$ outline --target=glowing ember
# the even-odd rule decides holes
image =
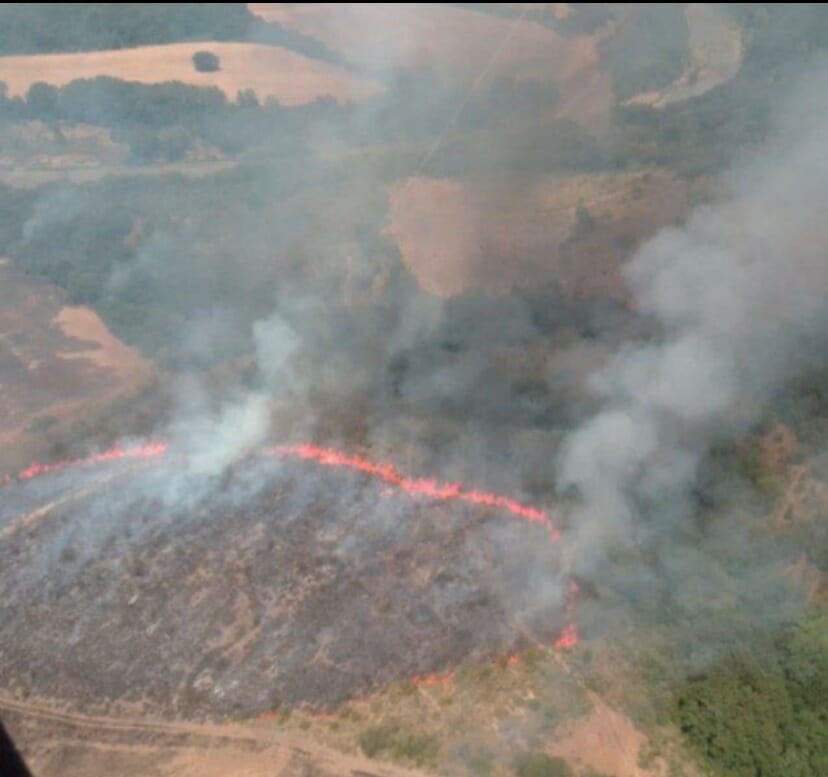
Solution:
[[[124,448],[117,446],[109,450],[78,459],[65,460],[46,464],[34,463],[16,475],[18,480],[28,480],[38,476],[63,470],[71,467],[108,462],[123,459],[148,459],[162,457],[168,449],[167,443],[159,442],[134,447]]]
[[[579,640],[578,630],[576,624],[569,624],[564,629],[554,644],[555,649],[564,649],[571,648],[577,645]]]
[[[333,449],[307,444],[274,447],[266,451],[269,455],[312,461],[325,466],[351,470],[377,478],[411,496],[418,496],[443,501],[451,500],[504,510],[518,518],[542,525],[546,528],[553,540],[558,540],[559,534],[546,513],[542,510],[496,493],[468,489],[460,483],[443,483],[431,478],[410,478],[403,475],[392,465],[373,462],[360,456],[350,455]],[[18,480],[26,480],[72,467],[123,459],[142,459],[159,458],[165,455],[168,449],[168,443],[159,442],[128,448],[117,447],[84,458],[60,461],[46,464],[34,463],[16,475]]]
[[[505,510],[518,518],[542,525],[546,528],[553,540],[558,540],[559,533],[545,512],[532,506],[526,505],[508,497],[489,492],[470,490],[459,483],[444,483],[428,478],[410,478],[403,475],[392,465],[373,462],[359,456],[349,455],[333,449],[307,444],[275,447],[269,451],[272,455],[295,457],[316,462],[325,466],[348,469],[375,477],[403,491],[409,495],[444,501],[457,501]]]
[[[448,671],[441,674],[433,674],[412,677],[410,681],[414,686],[435,686],[446,687],[451,684],[454,678],[454,671]]]
[[[564,601],[565,610],[567,614],[571,614],[574,608],[577,597],[580,591],[580,585],[574,580],[570,580],[568,586]]]

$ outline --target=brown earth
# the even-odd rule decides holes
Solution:
[[[658,777],[666,772],[665,764],[659,763],[649,768],[639,767],[639,753],[647,741],[647,737],[637,729],[629,718],[611,707],[596,694],[589,693],[593,708],[587,716],[564,724],[555,731],[554,740],[549,747],[549,752],[563,758],[579,769],[590,769],[615,777]]]
[[[625,300],[626,293],[620,273],[621,264],[641,240],[685,216],[690,207],[691,185],[668,173],[653,172],[611,175],[549,176],[533,179],[530,183],[470,182],[452,178],[413,178],[396,184],[390,191],[390,223],[386,231],[397,243],[408,268],[426,291],[440,297],[451,297],[472,290],[499,294],[516,286],[528,288],[550,282],[569,298],[582,298],[599,295]]]
[[[15,270],[7,263],[0,265],[0,431],[0,470],[24,463],[23,457],[43,431],[56,429],[84,415],[93,414],[118,398],[139,393],[153,381],[156,373],[153,365],[112,335],[97,315],[86,307],[65,307],[63,294],[50,284],[29,278]]]
[[[40,81],[60,86],[77,79],[106,76],[149,84],[176,81],[199,86],[217,86],[232,100],[240,90],[252,89],[261,100],[272,97],[287,105],[301,105],[325,96],[331,96],[341,102],[361,100],[379,93],[382,88],[373,80],[355,75],[337,67],[280,47],[243,43],[206,41],[181,43],[94,52],[0,57],[0,81],[6,81],[10,95],[23,95],[32,84]],[[199,50],[209,50],[221,58],[221,70],[202,74],[194,69],[192,55]]]
[[[272,727],[179,723],[148,718],[120,716],[88,716],[70,712],[49,705],[0,694],[0,710],[7,727],[38,777],[99,777],[103,774],[116,774],[124,777],[292,777],[422,777],[422,772],[373,762],[363,757],[336,752],[294,732],[282,733]]]
[[[807,522],[816,520],[823,514],[828,503],[828,482],[816,472],[811,464],[806,462],[790,466],[785,474],[784,487],[777,501],[772,514],[774,526],[783,530]]]

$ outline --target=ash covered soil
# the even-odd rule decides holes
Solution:
[[[251,460],[220,478],[175,473],[171,462],[140,467],[123,463],[76,469],[0,488],[0,685],[24,693],[65,700],[86,709],[110,702],[138,702],[148,709],[179,716],[250,715],[284,706],[328,707],[396,680],[447,669],[461,662],[487,660],[533,639],[551,639],[563,625],[563,596],[556,549],[543,527],[516,520],[494,509],[412,499],[364,477],[299,463]]]

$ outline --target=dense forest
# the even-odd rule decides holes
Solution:
[[[819,777],[828,773],[828,623],[824,615],[806,621],[747,653],[736,655],[702,674],[692,678],[676,692],[674,714],[677,723],[695,751],[720,774],[735,777],[755,777],[759,775],[794,777]]]
[[[268,23],[250,13],[246,4],[221,3],[135,4],[104,4],[48,3],[29,5],[3,2],[0,6],[0,55],[46,53],[113,49],[196,40],[249,41],[284,46],[311,57],[338,63],[342,60],[318,40],[286,29],[277,23]]]

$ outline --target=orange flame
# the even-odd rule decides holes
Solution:
[[[307,444],[274,447],[269,452],[276,456],[286,456],[315,461],[321,465],[352,470],[369,475],[397,488],[412,496],[419,496],[442,501],[451,500],[502,509],[521,519],[542,525],[546,528],[553,541],[558,539],[559,534],[546,512],[508,497],[493,493],[466,489],[461,483],[443,483],[431,478],[410,478],[403,475],[391,464],[376,463],[362,457],[343,453],[334,449]]]
[[[17,480],[28,480],[38,476],[63,470],[71,467],[102,463],[122,459],[146,459],[162,457],[167,451],[169,445],[164,442],[156,442],[140,446],[125,448],[118,446],[106,451],[94,454],[84,458],[64,460],[45,464],[33,463],[28,467],[17,474]]]
[[[579,637],[577,625],[573,624],[568,624],[563,630],[561,634],[555,642],[553,646],[557,649],[567,649],[576,646],[579,642]]]
[[[404,476],[391,464],[374,462],[356,455],[350,455],[335,449],[308,444],[296,444],[275,447],[265,451],[270,455],[312,461],[325,466],[351,470],[371,476],[412,496],[445,501],[452,500],[504,510],[517,518],[544,526],[553,542],[559,539],[559,532],[545,511],[496,493],[469,489],[459,483],[445,483],[429,478],[412,478]],[[45,464],[35,463],[18,473],[17,480],[26,480],[74,467],[125,459],[151,459],[165,456],[169,447],[166,442],[153,442],[143,445],[124,448],[120,446],[82,458],[64,460]],[[553,645],[557,649],[571,648],[579,642],[577,626],[571,622],[563,630]],[[443,674],[417,676],[411,680],[416,685],[448,685],[455,675],[450,671]],[[571,579],[565,599],[566,613],[571,616],[579,589],[578,583]],[[507,657],[507,666],[514,666],[521,660],[517,655]],[[3,481],[9,482],[8,475]]]
[[[401,490],[411,496],[419,496],[442,501],[454,500],[504,510],[518,518],[545,526],[553,542],[559,538],[559,533],[547,514],[543,510],[495,493],[468,489],[460,483],[443,483],[431,478],[410,478],[403,475],[391,464],[374,462],[359,456],[347,454],[333,449],[307,444],[298,444],[272,448],[265,452],[278,457],[290,457],[315,462],[324,466],[347,469],[369,475]],[[72,467],[123,459],[146,459],[163,457],[168,452],[168,444],[164,442],[156,442],[129,448],[118,447],[83,458],[64,460],[47,464],[35,463],[18,473],[17,480],[26,480]]]
[[[453,681],[455,673],[451,670],[444,673],[440,673],[425,675],[419,675],[411,678],[410,682],[416,686],[439,686],[444,688],[450,685]]]

